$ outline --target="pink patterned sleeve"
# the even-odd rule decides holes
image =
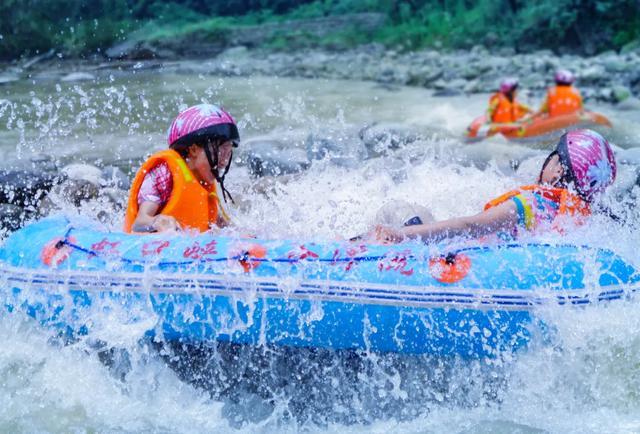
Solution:
[[[137,199],[138,205],[146,201],[156,203],[163,207],[166,204],[170,198],[173,186],[172,178],[169,167],[166,163],[160,163],[149,171],[145,176],[139,191]]]

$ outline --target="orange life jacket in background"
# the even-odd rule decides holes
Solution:
[[[510,101],[502,92],[496,92],[490,99],[489,104],[492,110],[491,115],[491,122],[496,123],[509,123],[514,122],[520,119],[529,112],[527,107],[515,101]]]
[[[219,217],[229,220],[221,205],[218,195],[216,185],[202,185],[191,171],[182,157],[176,151],[169,149],[154,154],[144,163],[135,176],[130,192],[125,218],[124,231],[131,232],[133,224],[138,214],[138,194],[146,174],[160,163],[166,163],[172,176],[173,188],[168,201],[161,210],[159,214],[173,216],[183,228],[195,228],[202,232],[208,230],[211,225],[216,225]]]
[[[529,191],[540,194],[544,198],[552,201],[558,204],[558,211],[557,216],[566,216],[575,218],[573,223],[582,224],[585,217],[591,215],[590,204],[577,195],[564,188],[555,188],[538,185],[527,185],[508,192],[490,201],[485,205],[484,210],[488,210],[505,202],[524,191]],[[554,221],[553,227],[557,230],[562,230],[558,223],[560,222]]]
[[[555,116],[571,114],[582,109],[583,105],[581,96],[577,89],[572,86],[566,85],[558,85],[547,90],[547,104],[549,116]]]

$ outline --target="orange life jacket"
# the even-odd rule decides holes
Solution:
[[[218,195],[216,185],[202,185],[191,171],[182,157],[176,151],[169,149],[154,154],[144,163],[137,173],[131,188],[125,217],[124,232],[131,232],[133,224],[138,214],[138,194],[146,174],[160,163],[166,163],[172,176],[173,188],[169,199],[159,213],[163,215],[173,216],[183,228],[194,228],[204,232],[217,223],[219,216],[228,221],[228,217],[221,205]]]
[[[489,104],[492,109],[491,116],[491,122],[498,123],[509,123],[514,122],[522,118],[529,111],[527,107],[515,101],[510,101],[502,92],[496,92],[491,98]]]
[[[582,98],[578,90],[571,86],[565,85],[558,85],[547,90],[547,105],[549,116],[555,116],[571,114],[582,109]]]
[[[490,201],[485,205],[484,210],[488,210],[505,202],[524,191],[531,191],[540,194],[544,198],[552,201],[558,204],[558,212],[557,216],[570,217],[574,224],[582,224],[585,217],[591,214],[589,203],[584,200],[577,195],[564,188],[555,188],[538,185],[527,185],[508,192]],[[562,231],[560,219],[557,218],[553,223],[553,229]]]

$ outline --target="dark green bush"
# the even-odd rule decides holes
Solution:
[[[134,37],[156,39],[188,34],[194,31],[214,37],[229,28],[294,19],[305,19],[350,13],[369,12],[383,13],[388,19],[385,26],[373,34],[362,34],[356,29],[341,29],[332,35],[321,38],[305,37],[294,38],[294,44],[304,46],[348,47],[372,41],[407,49],[416,49],[429,46],[463,48],[480,43],[492,46],[509,46],[521,50],[544,48],[589,53],[620,47],[640,38],[640,0],[328,0],[230,0],[222,1],[200,0],[1,0],[0,5],[0,58],[12,58],[22,55],[30,55],[53,48],[75,55],[83,55],[105,48],[135,32]],[[278,35],[275,39],[263,41],[266,46],[287,49],[287,35]]]

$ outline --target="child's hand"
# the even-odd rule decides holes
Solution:
[[[389,227],[381,226],[376,226],[373,233],[374,235],[374,239],[379,242],[386,245],[400,243],[405,239],[405,235],[399,230],[394,229]]]
[[[170,232],[180,231],[181,227],[177,221],[173,216],[163,215],[158,215],[154,217],[151,226],[158,232],[167,232],[172,231]]]

